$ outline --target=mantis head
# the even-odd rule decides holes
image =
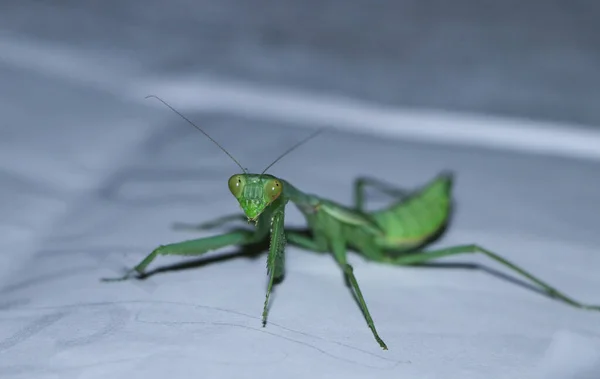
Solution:
[[[274,176],[266,174],[245,174],[236,174],[230,177],[228,184],[230,191],[238,201],[242,209],[250,221],[256,222],[257,219],[264,210],[283,193],[283,183]]]
[[[267,170],[289,153],[309,140],[321,133],[325,129],[320,129],[295,145],[290,148],[282,154],[263,170],[261,174],[251,174],[224,148],[201,128],[195,124],[163,100],[154,95],[150,95],[145,98],[155,98],[181,117],[192,126],[202,133],[231,158],[243,172],[242,174],[236,174],[230,177],[228,184],[231,192],[235,196],[244,212],[250,221],[256,222],[258,217],[262,214],[267,207],[280,196],[283,191],[283,185],[282,181],[271,175],[265,174]]]

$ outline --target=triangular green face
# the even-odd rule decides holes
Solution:
[[[267,203],[261,200],[240,198],[238,200],[242,209],[250,221],[253,221],[263,212],[267,205]]]
[[[272,175],[262,174],[264,175],[254,174],[235,174],[229,180],[229,189],[236,198],[249,221],[255,221],[260,215],[272,202],[278,198],[283,191],[283,187],[282,182]]]

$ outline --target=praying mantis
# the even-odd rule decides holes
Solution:
[[[228,181],[229,190],[238,202],[243,214],[222,217],[196,228],[210,228],[221,225],[233,219],[241,219],[255,224],[255,230],[237,229],[219,235],[173,243],[159,246],[122,277],[101,279],[105,281],[119,281],[128,279],[135,274],[143,276],[148,265],[161,255],[198,256],[214,250],[229,246],[254,244],[269,239],[267,263],[268,282],[261,321],[266,326],[269,298],[275,281],[283,277],[286,244],[321,253],[330,253],[343,273],[374,337],[382,349],[387,350],[387,345],[379,335],[356,278],[353,267],[346,261],[349,248],[370,261],[399,266],[420,265],[439,258],[470,253],[482,254],[527,279],[550,297],[575,307],[590,310],[600,310],[600,306],[583,304],[566,295],[508,260],[493,252],[476,244],[461,245],[432,250],[425,250],[427,246],[441,235],[447,226],[452,208],[452,192],[453,174],[443,172],[420,188],[413,191],[402,190],[374,178],[360,177],[354,182],[354,205],[350,207],[322,197],[304,192],[285,180],[266,173],[269,168],[287,154],[320,132],[315,133],[286,151],[259,174],[249,172],[226,150],[204,131],[160,98],[150,95],[168,107],[206,136],[236,163],[243,172],[231,175]],[[284,226],[286,206],[290,202],[294,203],[306,220],[308,233],[286,230]],[[368,186],[394,197],[394,201],[382,209],[368,212],[365,207],[365,190]]]

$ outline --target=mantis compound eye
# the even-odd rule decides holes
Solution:
[[[236,174],[232,176],[231,176],[228,182],[229,189],[233,195],[237,198],[241,196],[246,182],[244,175]]]
[[[282,184],[279,180],[275,179],[271,179],[266,182],[265,187],[265,192],[271,202],[277,199],[281,194],[283,189],[283,185]]]

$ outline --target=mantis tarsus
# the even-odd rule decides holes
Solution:
[[[481,253],[527,279],[548,295],[575,307],[592,310],[600,310],[600,306],[583,304],[564,294],[521,268],[489,250],[475,244],[463,245],[428,251],[423,249],[443,232],[449,219],[452,199],[452,175],[443,172],[420,189],[410,192],[397,189],[376,179],[364,177],[356,179],[354,186],[354,207],[349,207],[321,197],[303,192],[285,180],[265,173],[277,161],[316,134],[310,136],[282,154],[260,174],[250,173],[228,152],[205,132],[157,96],[147,96],[156,98],[209,138],[239,166],[242,172],[231,176],[228,181],[229,189],[245,214],[226,216],[199,227],[210,228],[235,219],[245,219],[256,224],[255,230],[237,229],[224,234],[159,246],[122,277],[102,280],[115,281],[128,279],[134,274],[144,275],[145,268],[159,255],[197,256],[226,246],[254,244],[269,238],[270,243],[267,261],[268,284],[262,317],[264,327],[267,317],[267,308],[274,281],[281,278],[284,272],[284,254],[286,243],[317,252],[330,253],[345,275],[373,336],[382,348],[387,350],[387,346],[379,336],[358,284],[352,267],[347,261],[347,249],[352,249],[367,260],[401,266],[422,264],[438,258],[469,253]],[[295,204],[306,219],[309,233],[305,234],[284,229],[285,207],[289,201]],[[363,205],[366,185],[397,198],[389,206],[376,211],[367,211]]]

